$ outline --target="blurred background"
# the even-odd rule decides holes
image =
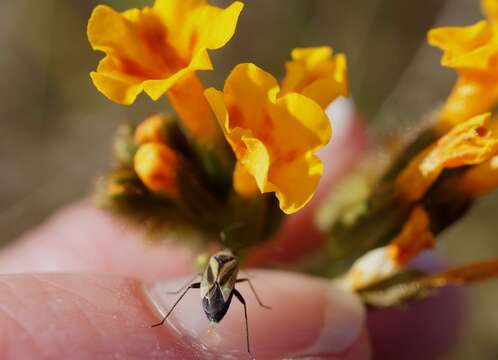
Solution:
[[[93,7],[99,3],[106,3],[120,10],[147,5],[153,1],[108,0],[104,1],[45,0],[41,2],[19,0],[0,2],[0,72],[2,76],[0,89],[0,244],[5,244],[39,223],[60,206],[89,194],[96,178],[107,169],[110,157],[110,140],[117,125],[125,121],[138,121],[151,112],[166,110],[167,101],[154,103],[143,96],[134,107],[119,106],[108,101],[93,88],[88,75],[102,55],[91,51],[86,38],[86,22]],[[443,101],[455,77],[453,72],[439,66],[440,52],[425,44],[426,31],[435,25],[459,25],[470,24],[482,18],[477,0],[426,0],[410,1],[388,0],[247,0],[236,35],[228,46],[213,56],[217,72],[203,75],[206,80],[219,87],[234,65],[241,62],[255,62],[274,74],[282,75],[291,49],[298,46],[331,45],[348,56],[351,91],[359,111],[374,133],[384,136],[412,127],[422,117]],[[448,256],[448,262],[458,264],[498,256],[498,193],[481,200],[466,219],[446,232],[438,245]],[[497,310],[498,285],[497,281],[474,286],[466,290],[469,310],[460,340],[447,359],[498,359],[498,314]],[[223,6],[228,1],[217,1]]]

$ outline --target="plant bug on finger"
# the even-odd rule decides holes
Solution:
[[[177,305],[190,289],[200,289],[201,298],[203,309],[209,321],[213,323],[217,323],[221,321],[226,314],[234,296],[240,301],[244,308],[245,324],[247,348],[248,353],[251,354],[247,310],[247,306],[244,298],[240,292],[235,288],[235,283],[247,282],[249,285],[259,305],[270,310],[270,308],[262,303],[251,282],[248,278],[237,278],[239,267],[239,262],[237,258],[231,250],[225,249],[211,256],[199,282],[192,283],[186,287],[168,312],[159,323],[152,325],[154,327],[162,325],[167,319]]]

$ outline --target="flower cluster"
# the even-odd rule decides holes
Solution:
[[[147,223],[198,229],[205,238],[235,224],[242,224],[236,237],[228,236],[223,245],[238,248],[268,240],[285,214],[292,214],[303,208],[313,196],[325,167],[316,152],[332,139],[331,122],[324,111],[336,98],[349,95],[345,54],[334,54],[330,47],[298,48],[291,51],[284,78],[280,81],[253,63],[243,63],[235,66],[226,79],[222,90],[205,87],[197,75],[197,71],[214,69],[208,51],[222,48],[233,36],[244,4],[236,1],[224,10],[208,4],[207,0],[156,0],[153,6],[119,13],[107,6],[98,6],[93,12],[88,25],[88,37],[93,48],[106,54],[91,77],[97,89],[112,101],[130,106],[142,91],[155,101],[166,95],[176,114],[154,114],[135,126],[124,126],[119,130],[114,149],[116,165],[102,187],[100,199],[105,206],[131,214]],[[442,65],[457,71],[458,79],[435,119],[397,154],[388,153],[390,161],[380,173],[372,158],[367,158],[356,173],[324,204],[316,221],[328,237],[328,248],[311,257],[302,270],[332,277],[340,284],[361,294],[365,302],[374,306],[389,306],[423,296],[431,289],[450,283],[467,283],[498,275],[498,260],[480,263],[429,276],[410,270],[410,261],[434,245],[440,233],[466,214],[477,198],[498,188],[498,123],[491,112],[498,102],[498,0],[481,0],[486,19],[470,26],[432,29],[428,35],[429,43],[443,49]]]
[[[430,289],[451,283],[460,284],[497,276],[498,261],[479,263],[428,277],[410,269],[409,262],[422,252],[433,247],[438,235],[464,215],[478,197],[498,188],[498,123],[490,113],[498,102],[498,32],[498,0],[483,0],[481,4],[487,20],[468,27],[449,27],[433,29],[428,34],[429,43],[443,49],[442,65],[457,70],[458,78],[450,94],[432,123],[397,155],[391,155],[392,160],[383,173],[375,179],[365,173],[371,170],[375,159],[367,159],[352,179],[358,184],[358,177],[365,179],[362,183],[367,189],[362,198],[342,199],[336,196],[334,206],[324,206],[320,215],[323,229],[328,232],[330,241],[328,254],[322,257],[322,262],[328,265],[329,275],[343,274],[338,281],[341,285],[359,291],[367,303],[374,306],[390,306],[425,295]]]
[[[292,51],[291,60],[286,63],[286,75],[280,83],[270,74],[253,64],[238,64],[226,79],[223,91],[205,87],[195,72],[214,69],[207,51],[222,48],[233,36],[243,4],[237,1],[224,9],[208,4],[207,0],[156,0],[152,7],[133,9],[120,13],[103,4],[95,8],[88,23],[88,37],[93,49],[104,52],[105,56],[91,75],[95,87],[112,101],[128,105],[133,104],[139,94],[144,91],[154,101],[166,95],[177,116],[154,115],[133,128],[122,129],[116,143],[117,166],[104,189],[106,204],[137,209],[137,205],[129,205],[138,198],[144,203],[164,204],[177,216],[182,213],[186,223],[213,232],[238,221],[247,225],[254,221],[255,211],[273,207],[274,200],[265,193],[275,193],[280,209],[287,214],[292,214],[305,206],[314,194],[323,171],[323,165],[315,152],[330,141],[332,133],[331,122],[324,110],[336,97],[348,95],[346,59],[344,54],[333,54],[331,47],[299,48]],[[269,214],[276,213],[267,209],[259,217],[257,229],[268,228]],[[267,237],[269,233],[266,229],[258,237]],[[254,211],[245,214],[252,207]]]

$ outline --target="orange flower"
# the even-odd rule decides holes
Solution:
[[[95,8],[88,23],[88,37],[93,49],[105,52],[106,56],[99,64],[97,71],[90,73],[94,84],[103,94],[113,101],[124,104],[130,104],[134,102],[138,94],[144,91],[155,101],[181,78],[198,70],[211,70],[212,66],[206,49],[218,49],[225,45],[233,35],[238,18],[243,6],[241,2],[236,2],[224,10],[208,5],[206,0],[156,0],[153,8],[133,9],[120,13],[107,6],[100,5]]]
[[[481,164],[495,155],[498,151],[498,137],[488,130],[488,126],[491,115],[488,113],[473,118],[455,126],[452,130],[442,137],[434,144],[422,152],[410,162],[398,177],[396,181],[396,185],[401,196],[406,201],[413,202],[421,198],[429,188],[436,180],[445,168],[453,168],[468,165],[472,165]]]
[[[291,54],[292,60],[286,63],[286,74],[282,82],[280,96],[295,92],[300,93],[315,101],[325,108],[335,99],[339,96],[348,96],[347,65],[346,56],[340,53],[333,56],[333,50],[329,47],[318,47],[316,48],[297,48],[293,50]]]
[[[295,93],[277,97],[280,90],[278,83],[272,76],[253,64],[238,64],[226,80],[223,93],[212,88],[206,90],[205,94],[224,132],[226,138],[232,147],[238,162],[234,186],[245,195],[257,188],[261,193],[274,192],[279,200],[281,209],[286,213],[293,213],[303,207],[311,198],[317,186],[323,170],[323,165],[315,154],[316,150],[328,143],[331,136],[330,122],[323,110],[316,102],[303,95]]]
[[[453,69],[458,72],[459,77],[441,112],[440,119],[440,127],[443,132],[447,131],[454,125],[471,117],[490,110],[498,101],[498,51],[498,26],[497,28],[498,14],[496,0],[483,0],[481,4],[484,12],[487,17],[487,21],[481,21],[473,25],[465,27],[444,27],[431,30],[428,34],[429,43],[442,49],[444,53],[441,63],[445,66]]]

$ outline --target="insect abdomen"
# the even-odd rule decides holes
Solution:
[[[223,295],[220,288],[217,283],[214,288],[210,293],[209,296],[203,296],[202,301],[203,308],[208,319],[213,322],[217,322],[221,321],[227,312],[232,298],[232,293],[225,302]]]

